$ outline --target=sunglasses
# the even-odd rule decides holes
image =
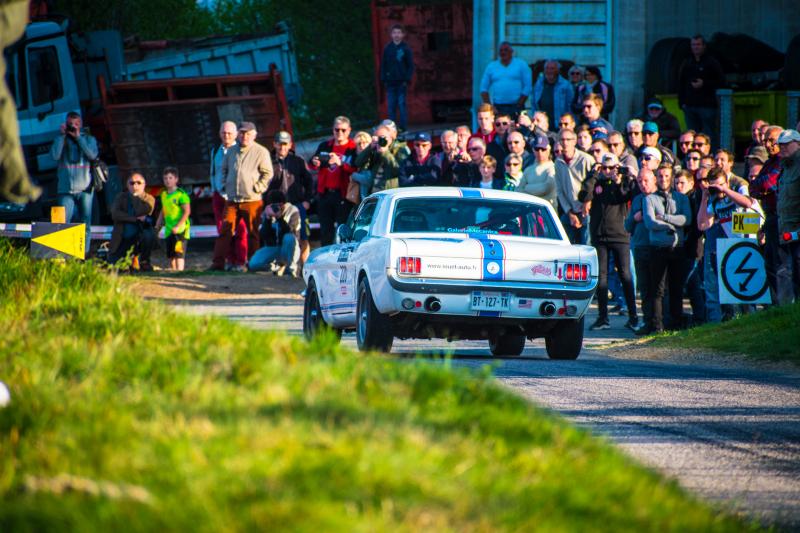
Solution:
[[[609,146],[613,148],[617,147],[622,146],[622,143],[609,143]]]
[[[694,142],[692,145],[696,147],[701,147],[706,145],[706,143],[702,142]]]
[[[495,124],[497,126],[507,126],[511,123],[507,121],[496,121]]]
[[[643,155],[642,158],[645,161],[649,161],[654,159],[654,157],[649,155]]]
[[[601,153],[602,151],[602,149],[596,148],[594,149],[590,149],[589,152],[592,153]]]
[[[349,130],[346,128],[334,128],[333,132],[346,132]]]
[[[521,166],[521,164],[517,162],[511,162],[506,164],[506,167],[517,167]]]
[[[656,132],[652,132],[648,131],[643,133],[646,135],[654,135],[658,133]]]
[[[136,180],[130,180],[132,181],[128,181],[128,185],[142,185],[146,183],[144,181]]]
[[[569,75],[572,76],[579,76],[582,74],[579,72],[570,72]]]
[[[544,147],[546,148],[537,148],[539,147],[535,148],[535,151],[540,151],[544,152],[548,150],[548,148]]]
[[[642,134],[642,132],[634,131],[632,132],[628,132],[628,135],[633,136],[633,135],[637,135],[637,136]]]
[[[571,125],[571,122],[567,121],[559,122],[560,126],[567,126]]]
[[[605,170],[609,171],[611,170],[615,170],[619,167],[615,166],[603,166],[602,168]]]
[[[583,104],[582,109],[592,108],[594,106],[591,104],[586,104],[588,105],[584,105]]]
[[[687,160],[690,161],[699,161],[702,159],[698,157],[688,157]]]
[[[472,152],[473,151],[477,151],[482,149],[482,148],[478,146],[468,147],[468,151]]]
[[[692,144],[692,141],[682,141],[681,140],[680,145],[687,145],[687,146]]]

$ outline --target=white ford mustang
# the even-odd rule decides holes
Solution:
[[[526,194],[491,190],[428,187],[395,189],[376,193],[363,200],[349,224],[338,226],[339,243],[314,250],[303,269],[306,286],[303,327],[308,339],[325,327],[337,332],[355,329],[359,349],[390,351],[394,337],[404,338],[488,339],[492,355],[521,355],[527,338],[545,337],[548,356],[555,359],[577,359],[583,342],[583,318],[596,289],[598,266],[596,253],[593,247],[571,245],[550,203]]]

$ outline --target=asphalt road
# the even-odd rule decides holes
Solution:
[[[598,333],[586,331],[585,348],[578,361],[549,361],[542,340],[530,342],[521,358],[491,359],[486,342],[396,341],[392,353],[432,355],[451,353],[457,366],[476,367],[492,364],[498,380],[534,402],[552,408],[579,425],[610,439],[639,461],[676,479],[686,488],[709,501],[734,508],[760,520],[791,530],[800,530],[800,372],[763,371],[750,367],[700,363],[684,364],[626,358],[624,353],[613,355],[591,348],[632,335],[622,327],[625,317],[612,317],[612,329]],[[185,308],[191,312],[220,314],[257,328],[279,328],[300,335],[302,308],[299,301],[257,299],[244,302],[195,302]],[[355,347],[353,334],[343,336],[343,343]]]

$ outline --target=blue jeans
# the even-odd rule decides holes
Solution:
[[[706,311],[706,322],[721,322],[722,318],[722,311],[719,299],[719,290],[716,259],[716,252],[706,249],[703,260],[704,261],[703,270],[703,285],[706,299],[705,303]]]
[[[685,259],[685,271],[686,275],[685,289],[691,304],[692,310],[692,321],[695,326],[705,322],[706,312],[703,289],[703,263],[692,258]]]
[[[248,266],[250,271],[268,270],[270,265],[274,261],[281,261],[286,263],[289,272],[296,273],[300,252],[296,238],[292,234],[288,233],[282,239],[281,246],[266,246],[259,249],[255,252],[251,258]]]
[[[406,129],[407,118],[406,97],[407,84],[404,82],[390,82],[386,84],[388,114],[390,119],[396,123],[398,128],[402,130]]]
[[[716,125],[717,111],[716,107],[706,107],[684,106],[683,108],[687,129],[692,129],[699,133],[701,132],[709,135],[711,139],[711,143],[714,147],[718,146],[717,123]]]
[[[58,194],[56,204],[65,208],[65,222],[85,223],[86,227],[86,248],[87,254],[91,243],[91,232],[92,210],[94,192],[90,191],[71,194]]]
[[[569,213],[564,213],[561,217],[561,222],[571,243],[574,244],[578,244],[587,245],[589,242],[589,228],[588,226],[589,222],[588,217],[581,217],[582,227],[580,228],[576,228],[571,225],[569,219]]]

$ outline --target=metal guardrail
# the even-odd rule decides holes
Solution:
[[[16,224],[0,223],[0,236],[14,238],[19,238],[30,239],[32,224]],[[216,225],[199,225],[190,227],[190,238],[214,238],[218,236]],[[111,240],[113,226],[97,226],[93,225],[91,228],[91,239],[99,241]],[[310,223],[311,229],[319,229],[319,223]]]

